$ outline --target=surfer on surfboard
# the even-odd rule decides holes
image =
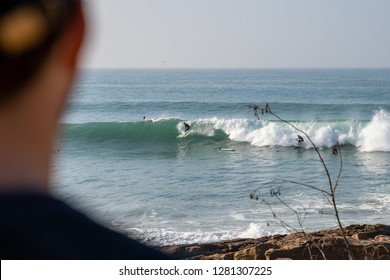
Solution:
[[[185,122],[183,123],[185,132],[189,131],[190,129],[190,125]]]
[[[302,138],[299,134],[295,140],[297,141],[297,145],[299,145],[303,142],[304,142],[303,136]]]

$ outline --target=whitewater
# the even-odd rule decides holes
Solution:
[[[287,232],[273,218],[273,212],[294,227],[298,227],[297,216],[270,195],[271,190],[280,190],[281,198],[304,217],[304,227],[308,230],[331,228],[336,226],[331,206],[321,193],[285,181],[297,181],[327,190],[327,178],[308,138],[293,127],[270,114],[258,112],[258,119],[250,104],[257,104],[262,110],[267,102],[274,113],[305,132],[319,149],[334,179],[338,176],[342,156],[342,175],[336,196],[343,224],[362,223],[388,223],[390,216],[390,69],[232,70],[89,70],[82,73],[74,90],[73,98],[63,119],[61,135],[55,149],[60,151],[53,166],[55,194],[108,226],[151,245],[163,245],[213,241],[243,237],[256,237],[269,234]],[[258,202],[249,198],[254,191],[261,197]],[[305,141],[297,147],[296,139],[300,133]],[[340,147],[341,156],[332,154],[333,147]],[[184,133],[184,121],[191,126],[190,132]]]
[[[390,114],[382,109],[373,112],[372,120],[368,121],[347,120],[327,121],[315,120],[308,122],[289,120],[292,126],[276,120],[272,121],[268,119],[276,119],[267,116],[267,120],[237,119],[221,119],[216,117],[209,119],[182,120],[178,119],[153,119],[148,121],[130,122],[102,122],[79,124],[68,124],[66,137],[82,140],[122,140],[130,143],[134,146],[136,142],[155,142],[159,144],[165,142],[174,144],[178,142],[179,138],[188,137],[196,138],[203,140],[217,141],[223,139],[239,142],[245,142],[257,147],[272,146],[290,147],[295,146],[298,132],[293,126],[303,130],[307,133],[317,147],[331,148],[337,145],[351,145],[364,152],[390,152]],[[191,125],[191,130],[188,134],[184,132],[184,121]],[[312,144],[308,142],[301,145],[306,148],[312,148]]]

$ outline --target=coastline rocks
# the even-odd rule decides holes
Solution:
[[[203,244],[178,245],[166,246],[158,248],[163,252],[170,255],[174,258],[179,259],[210,260],[266,260],[289,259],[296,260],[317,259],[340,260],[349,258],[344,238],[339,229],[333,229],[309,233],[304,233],[300,232],[283,235],[278,234],[254,239],[240,239]],[[354,259],[366,260],[371,259],[390,259],[390,226],[378,224],[374,225],[351,225],[344,228],[347,240],[349,244]]]

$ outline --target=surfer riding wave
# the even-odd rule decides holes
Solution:
[[[295,140],[297,141],[297,145],[301,145],[304,141],[303,137],[299,135],[298,135],[296,139]]]
[[[185,122],[183,123],[184,127],[184,131],[187,132],[190,130],[190,125]]]

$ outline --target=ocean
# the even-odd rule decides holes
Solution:
[[[335,196],[343,225],[373,223],[390,223],[390,69],[153,69],[93,70],[81,70],[61,126],[61,133],[55,150],[59,149],[53,164],[53,178],[54,194],[104,224],[152,246],[209,242],[238,238],[251,238],[300,229],[299,221],[305,230],[312,231],[337,227],[335,216],[327,196],[310,186],[329,191],[328,179],[310,142],[304,135],[272,115],[261,112],[267,102],[273,112],[307,133],[319,149],[330,172],[333,182],[337,180],[342,158],[342,172]],[[333,147],[339,143],[341,154],[333,154]],[[297,147],[296,140],[299,133],[305,141]],[[190,131],[184,132],[184,121],[190,125]],[[252,104],[258,105],[257,117]],[[258,200],[249,198],[253,193]]]

